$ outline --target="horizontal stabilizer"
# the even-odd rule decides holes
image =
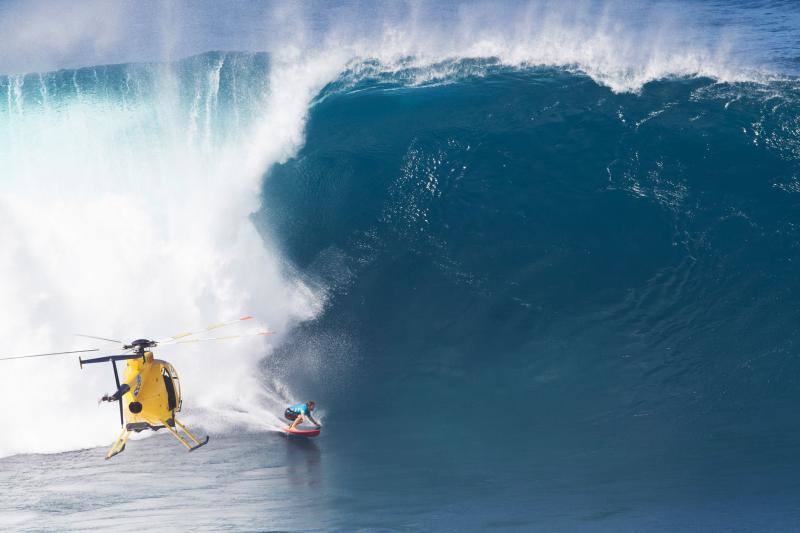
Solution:
[[[112,361],[116,361],[134,359],[144,357],[140,354],[122,354],[120,355],[113,355],[96,358],[89,359],[85,359],[79,358],[81,368],[84,364],[100,363]]]

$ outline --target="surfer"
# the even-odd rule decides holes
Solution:
[[[313,417],[311,413],[315,408],[315,401],[309,401],[307,402],[294,405],[287,408],[284,415],[288,420],[293,421],[289,429],[293,430],[307,418],[315,425],[318,430],[321,426]]]

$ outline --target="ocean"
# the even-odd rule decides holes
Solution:
[[[303,38],[279,33],[265,50],[238,42],[193,41],[181,57],[77,65],[0,75],[0,272],[4,355],[111,346],[73,337],[77,333],[124,339],[163,338],[185,329],[251,313],[257,325],[232,329],[231,335],[268,327],[276,335],[155,348],[181,375],[184,421],[211,441],[190,455],[165,432],[129,442],[125,452],[105,462],[105,450],[119,431],[116,407],[95,403],[114,386],[109,368],[80,368],[74,356],[0,362],[0,397],[7,418],[0,439],[0,528],[17,531],[107,530],[352,531],[792,531],[800,519],[800,426],[794,416],[800,393],[800,83],[800,11],[795,3],[691,1],[631,6],[615,2],[408,4],[408,9],[343,1],[330,13],[312,1]],[[323,433],[316,439],[287,438],[278,430],[286,404],[316,399]],[[243,17],[244,4],[235,6],[225,24],[243,31],[263,24]]]

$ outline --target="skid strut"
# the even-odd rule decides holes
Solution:
[[[106,460],[124,451],[126,443],[131,433],[131,431],[124,427],[118,438],[109,450],[105,458]]]
[[[208,443],[209,437],[207,436],[202,442],[196,437],[182,424],[177,419],[173,419],[176,427],[183,431],[183,432],[190,440],[194,442],[194,447],[189,443],[186,438],[182,436],[175,428],[165,422],[162,422],[169,432],[182,444],[186,447],[189,452],[201,447]]]

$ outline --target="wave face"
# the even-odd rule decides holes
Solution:
[[[645,84],[637,95],[617,94],[584,75],[552,68],[511,69],[499,67],[476,76],[409,88],[402,78],[339,79],[322,92],[309,117],[305,147],[292,159],[273,168],[265,183],[258,226],[306,275],[328,288],[328,304],[319,319],[301,326],[275,359],[299,362],[284,378],[313,386],[342,414],[381,434],[390,420],[394,439],[405,434],[422,462],[441,443],[442,467],[467,458],[514,457],[507,469],[538,478],[531,465],[561,465],[581,477],[603,465],[618,479],[668,472],[676,486],[726,470],[735,476],[798,468],[788,443],[800,436],[793,419],[798,401],[800,292],[800,124],[797,113],[800,91],[795,82],[725,84],[702,78],[664,80]],[[513,439],[497,437],[502,428],[513,428]]]

